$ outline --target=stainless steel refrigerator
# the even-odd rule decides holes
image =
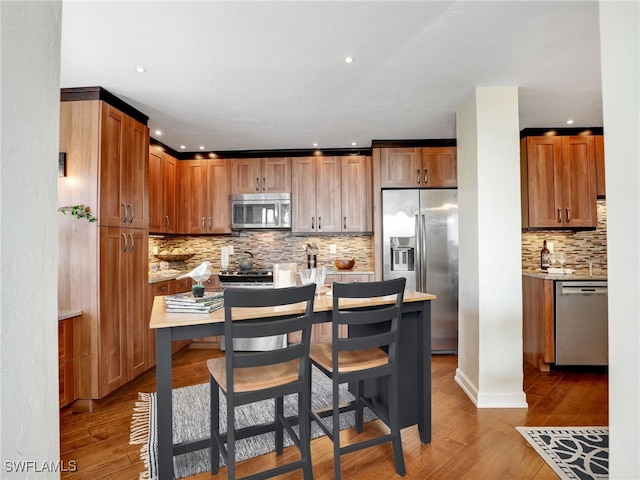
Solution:
[[[432,335],[432,353],[456,353],[458,345],[458,212],[457,189],[443,189],[423,190],[414,189],[410,190],[382,190],[383,236],[383,279],[403,277],[407,279],[407,289],[435,294],[438,298],[431,303]]]

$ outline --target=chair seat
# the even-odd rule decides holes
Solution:
[[[339,352],[338,368],[340,372],[349,372],[372,368],[388,364],[388,356],[384,351],[378,348],[371,349],[352,351],[343,351]],[[321,366],[328,371],[333,371],[332,362],[332,342],[324,342],[322,343],[312,343],[310,346],[310,359],[315,363]]]
[[[299,376],[298,361],[293,360],[288,362],[263,367],[239,368],[234,370],[235,392],[245,392],[259,390],[287,384],[298,380]],[[227,393],[226,368],[226,357],[219,357],[207,360],[207,366],[211,375],[214,377],[222,389]]]

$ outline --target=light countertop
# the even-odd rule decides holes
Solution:
[[[64,310],[58,312],[58,321],[66,320],[67,319],[80,316],[82,315],[82,311],[80,310]]]
[[[371,275],[375,274],[374,270],[369,267],[365,268],[358,268],[357,266],[348,270],[341,270],[337,269],[333,266],[327,266],[326,275],[333,275],[343,274],[348,275]],[[178,271],[156,272],[149,272],[148,277],[148,283],[151,284],[174,279],[179,276],[191,270],[187,270],[184,272]]]
[[[557,280],[561,281],[566,280],[570,281],[573,280],[600,281],[607,281],[607,275],[601,272],[595,272],[590,277],[588,271],[575,271],[571,274],[551,274],[540,271],[536,272],[530,271],[523,271],[523,276],[525,276],[547,280]]]
[[[148,283],[156,283],[169,280],[172,280],[181,275],[188,272],[177,272],[174,271],[170,272],[156,272],[148,274]]]
[[[338,269],[334,267],[329,267],[328,265],[326,272],[327,275],[345,274],[348,275],[370,275],[375,274],[374,270],[367,268],[358,268],[357,266],[351,269]]]
[[[150,321],[150,329],[173,327],[184,325],[194,325],[224,322],[224,310],[220,309],[210,314],[194,313],[167,313],[163,296],[155,296]],[[251,309],[251,313],[244,317],[242,315],[238,316],[238,320],[255,318],[259,317],[280,316],[286,314],[301,314],[304,310],[304,303],[273,307],[266,307],[259,309]],[[384,297],[373,299],[368,298],[362,299],[351,299],[346,301],[345,305],[356,307],[378,305],[393,302],[393,295],[388,298]],[[333,297],[326,295],[317,295],[314,301],[314,312],[328,311],[332,309]],[[406,291],[404,295],[404,303],[437,299],[436,295],[412,291]]]

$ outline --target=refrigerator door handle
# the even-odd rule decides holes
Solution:
[[[420,223],[420,219],[421,215],[416,214],[415,217],[416,253],[415,267],[415,273],[416,291],[422,291],[422,232]]]
[[[421,276],[420,285],[420,292],[426,292],[427,284],[427,271],[426,267],[427,249],[427,240],[426,221],[426,217],[423,213],[419,216],[421,221],[420,226],[420,278]]]

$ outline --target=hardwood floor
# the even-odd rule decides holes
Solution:
[[[529,409],[476,409],[453,379],[457,365],[457,356],[439,355],[433,357],[432,369],[433,381],[433,436],[431,445],[421,445],[416,427],[409,427],[402,432],[407,478],[426,480],[498,480],[502,479],[535,480],[557,479],[556,475],[518,433],[514,426],[608,426],[608,385],[606,371],[560,371],[542,374],[526,363],[524,387]],[[139,445],[129,445],[129,431],[131,416],[138,392],[155,392],[155,370],[151,370],[100,402],[93,413],[80,412],[72,405],[60,411],[61,435],[61,457],[66,465],[73,460],[77,465],[76,472],[62,472],[62,478],[67,480],[136,479],[144,467],[139,455]],[[342,457],[342,478],[354,480],[402,478],[395,474],[390,443]],[[206,382],[208,375],[205,364],[206,359],[220,354],[218,350],[188,349],[177,354],[174,360],[174,387]],[[312,441],[312,451],[314,478],[320,480],[333,478],[333,463],[331,445],[326,436]],[[288,455],[297,455],[296,447],[289,447],[281,458],[270,454],[238,464],[238,475],[245,475],[287,459]],[[363,438],[382,426],[375,421],[368,424],[360,437],[352,430],[343,433],[345,438]],[[226,479],[226,469],[222,468],[218,475],[213,476],[208,472],[193,476],[189,480],[211,480]],[[302,475],[297,472],[281,477],[288,480],[301,479]]]

